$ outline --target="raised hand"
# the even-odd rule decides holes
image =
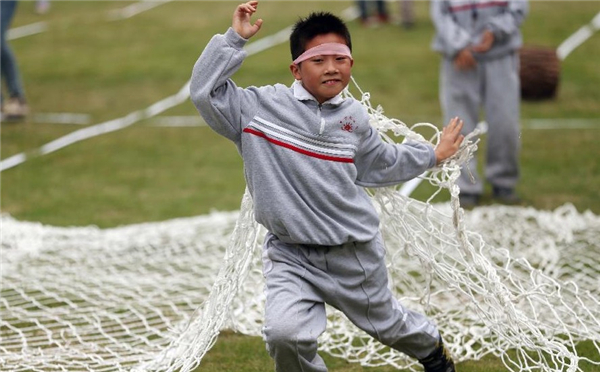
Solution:
[[[443,128],[439,143],[438,144],[435,149],[436,160],[437,164],[450,157],[457,152],[464,138],[461,132],[463,125],[463,121],[456,117],[451,119],[448,125]]]
[[[242,38],[248,39],[255,35],[261,27],[263,20],[259,18],[253,25],[250,20],[252,15],[256,12],[258,5],[258,1],[251,1],[238,5],[233,15],[232,27]]]

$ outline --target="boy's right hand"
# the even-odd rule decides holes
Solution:
[[[251,24],[250,19],[252,15],[257,11],[258,1],[249,1],[249,2],[241,4],[237,7],[233,15],[232,27],[242,38],[249,39],[257,33],[261,27],[263,20],[261,19],[256,20],[254,25]]]

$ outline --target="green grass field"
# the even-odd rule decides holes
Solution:
[[[35,122],[35,116],[44,113],[73,113],[89,115],[91,125],[126,116],[178,92],[189,78],[194,62],[212,35],[227,30],[236,1],[174,1],[125,20],[109,20],[110,13],[133,3],[122,1],[55,1],[48,15],[35,15],[33,2],[21,2],[13,27],[45,21],[47,31],[10,41],[18,59],[32,113],[27,123],[1,123],[1,159],[20,153],[29,154],[27,161],[1,173],[1,211],[16,218],[62,226],[96,225],[104,227],[198,215],[214,210],[237,210],[244,188],[241,160],[233,145],[206,127],[158,127],[154,118],[144,119],[122,130],[79,142],[51,154],[38,156],[36,151],[43,145],[82,128],[78,125]],[[527,205],[539,209],[553,209],[569,202],[578,208],[600,214],[600,166],[598,144],[600,137],[600,31],[572,52],[562,63],[558,97],[549,101],[522,103],[522,179],[517,190]],[[382,105],[386,114],[410,124],[424,120],[441,126],[437,87],[439,58],[429,47],[433,34],[426,2],[416,2],[417,27],[407,31],[396,25],[365,29],[356,21],[349,23],[353,37],[354,75],[363,90],[371,92],[371,102]],[[531,1],[529,16],[523,28],[526,44],[554,48],[600,12],[600,1]],[[266,371],[272,368],[261,339],[226,333],[206,357],[200,371]],[[284,43],[249,57],[235,79],[239,86],[292,82],[288,45]],[[340,15],[353,1],[264,1],[258,10],[265,23],[257,38],[282,30],[310,10],[328,10]],[[465,363],[460,371],[505,371],[499,359]],[[387,368],[363,368],[329,357],[331,371],[392,371]],[[160,114],[161,117],[197,115],[192,103],[188,101]],[[565,123],[560,129],[533,129],[530,124],[542,118]],[[432,191],[422,184],[413,196],[422,199]],[[581,352],[594,354],[595,350],[584,345]],[[586,371],[600,371],[599,367],[583,366]],[[575,126],[584,120],[588,128]],[[392,12],[398,13],[397,4],[393,4]]]

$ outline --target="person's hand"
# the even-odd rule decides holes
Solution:
[[[469,48],[465,48],[458,53],[454,59],[454,65],[456,69],[461,70],[466,70],[471,69],[475,67],[477,63],[470,49]]]
[[[251,16],[257,11],[258,1],[249,1],[249,2],[238,5],[233,15],[232,27],[242,38],[249,39],[257,33],[261,27],[263,20],[259,18],[253,25],[250,20]]]
[[[483,34],[481,40],[479,44],[472,47],[471,49],[473,52],[480,53],[487,52],[492,46],[495,40],[494,35],[491,30],[486,30]]]
[[[434,151],[436,158],[436,164],[440,164],[444,160],[455,154],[458,150],[464,138],[461,132],[463,125],[463,121],[456,117],[451,119],[447,126],[443,128],[440,140]]]

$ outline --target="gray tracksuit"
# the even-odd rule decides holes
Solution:
[[[485,177],[494,187],[515,188],[519,177],[518,157],[520,145],[519,123],[520,91],[518,49],[522,44],[520,26],[528,11],[527,1],[458,0],[442,1],[431,1],[431,16],[437,31],[432,46],[434,50],[440,52],[443,56],[440,75],[440,99],[445,122],[458,115],[465,121],[463,133],[472,132],[479,120],[479,112],[483,108],[488,126],[488,138]],[[473,70],[457,70],[453,64],[453,60],[460,50],[478,44],[485,29],[492,31],[495,39],[491,49],[483,53],[473,53],[478,65]],[[476,180],[473,184],[467,172],[463,172],[458,182],[462,193],[482,194],[483,186],[477,175],[477,162],[474,158],[469,167]]]
[[[241,65],[246,55],[242,48],[246,41],[230,28],[225,35],[216,35],[207,46],[194,67],[191,84],[191,98],[206,122],[216,131],[234,142],[244,160],[246,180],[254,201],[256,220],[284,242],[320,245],[334,245],[357,241],[371,241],[378,231],[379,218],[362,186],[371,187],[393,185],[413,178],[435,164],[433,147],[416,142],[400,145],[385,144],[370,126],[367,112],[358,101],[337,96],[320,105],[298,82],[290,87],[279,84],[271,86],[239,88],[229,78]]]
[[[358,101],[337,96],[320,105],[298,81],[290,87],[281,84],[240,89],[230,78],[240,67],[246,55],[242,48],[247,41],[230,28],[225,34],[213,37],[194,66],[190,89],[193,103],[211,128],[234,142],[244,161],[245,178],[254,201],[255,219],[270,231],[265,241],[263,270],[266,278],[267,297],[264,335],[278,371],[327,371],[317,353],[317,337],[325,330],[325,303],[332,303],[342,309],[355,324],[383,342],[416,357],[424,357],[433,350],[438,334],[434,325],[425,316],[405,309],[396,302],[388,289],[383,247],[379,235],[379,217],[364,188],[392,185],[415,177],[435,164],[435,154],[431,146],[413,142],[400,145],[385,144],[370,125],[367,112]]]

